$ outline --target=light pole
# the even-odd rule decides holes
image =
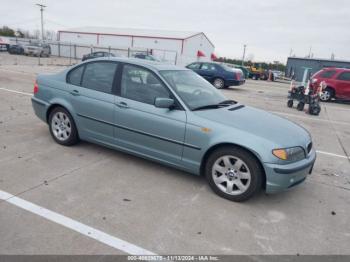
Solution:
[[[245,57],[246,47],[248,45],[244,44],[243,54],[242,59],[242,66],[244,66],[244,61]]]
[[[42,42],[44,39],[44,28],[43,17],[43,12],[45,7],[46,9],[46,6],[42,4],[35,4],[40,7],[41,15],[41,28]]]

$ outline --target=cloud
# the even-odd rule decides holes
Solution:
[[[42,2],[48,6],[45,12],[45,28],[56,30],[84,26],[98,26],[121,27],[146,28],[170,30],[204,31],[214,43],[218,54],[224,56],[238,58],[242,57],[243,44],[247,44],[247,53],[253,55],[256,60],[280,61],[285,62],[291,48],[298,57],[307,55],[311,45],[315,57],[329,58],[333,52],[340,59],[350,59],[350,29],[350,1],[344,0],[333,0],[332,2],[319,0],[292,0],[288,1],[272,0],[267,1],[253,0],[238,1],[226,0],[146,0],[109,0],[89,1],[77,0],[73,1],[63,0],[59,1],[47,0]],[[40,16],[39,9],[35,5],[36,1],[18,0],[2,0],[2,8],[0,12],[0,24],[29,29],[40,29]]]

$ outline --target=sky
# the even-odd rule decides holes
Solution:
[[[40,29],[40,10],[34,3],[44,3],[47,7],[44,13],[44,21],[45,29],[54,30],[61,30],[78,27],[91,26],[121,27],[204,32],[215,45],[215,54],[219,56],[241,59],[243,52],[243,45],[246,44],[246,58],[255,61],[277,61],[285,63],[290,54],[302,57],[309,55],[310,51],[314,58],[330,58],[333,52],[336,59],[350,60],[350,0],[256,0],[111,0],[36,0],[0,0],[0,26],[6,25],[10,27],[31,30]]]

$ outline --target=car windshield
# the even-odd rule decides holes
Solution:
[[[183,101],[191,110],[208,109],[212,109],[217,108],[231,104],[235,101],[229,101],[214,87],[208,82],[200,76],[192,71],[188,70],[163,70],[159,72],[165,79],[167,82],[180,97]]]

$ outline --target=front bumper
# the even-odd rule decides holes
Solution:
[[[276,164],[264,163],[264,167],[266,175],[266,193],[275,193],[286,190],[295,186],[303,182],[306,178],[308,174],[311,174],[316,157],[316,153],[314,149],[309,153],[306,159],[293,163],[284,165]]]

